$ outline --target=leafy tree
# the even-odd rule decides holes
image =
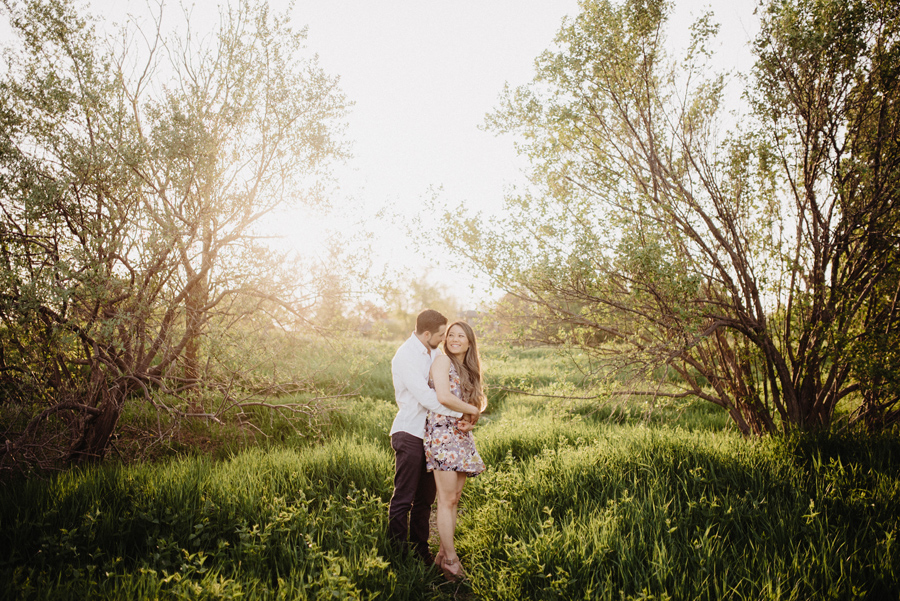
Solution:
[[[665,23],[671,5],[661,0],[583,0],[580,14],[564,24],[552,48],[537,58],[534,82],[505,93],[501,107],[487,121],[494,131],[520,134],[520,151],[532,160],[533,189],[507,199],[505,218],[492,223],[475,214],[466,217],[464,255],[527,306],[524,334],[530,339],[579,347],[604,366],[633,377],[630,394],[673,397],[696,396],[725,408],[743,434],[829,427],[839,401],[863,391],[868,422],[886,423],[897,402],[896,352],[883,352],[897,347],[896,203],[898,66],[896,2],[776,0],[760,8],[762,28],[754,47],[758,58],[748,96],[753,110],[739,134],[720,135],[724,78],[710,70],[708,44],[718,29],[707,14],[693,24],[692,41],[682,61],[673,61],[666,52]]]
[[[271,210],[290,201],[314,202],[314,196],[292,199],[304,186],[311,191],[330,161],[345,156],[339,136],[346,103],[334,80],[302,53],[304,34],[293,30],[285,17],[271,15],[266,5],[245,1],[223,13],[220,26],[210,45],[194,46],[190,37],[165,39],[162,33],[125,29],[120,42],[104,37],[65,0],[16,2],[3,0],[19,46],[9,53],[7,73],[0,82],[0,197],[3,203],[0,224],[0,380],[5,410],[20,412],[5,436],[14,440],[0,451],[0,460],[51,461],[60,445],[72,461],[103,457],[125,404],[136,395],[175,417],[194,414],[216,418],[196,404],[183,409],[163,400],[214,382],[202,367],[216,360],[222,345],[209,343],[205,359],[201,354],[211,332],[225,332],[249,315],[299,315],[296,275],[286,268],[287,262],[260,243],[253,227]],[[150,41],[143,56],[136,51],[140,39]],[[231,396],[222,407],[240,406]]]
[[[803,2],[770,4],[763,16],[763,35],[757,40],[756,91],[751,97],[763,129],[769,132],[768,147],[780,168],[797,223],[793,253],[800,265],[793,275],[802,280],[798,293],[788,294],[783,309],[794,318],[784,321],[780,334],[787,348],[810,368],[794,375],[804,394],[823,397],[819,404],[828,410],[830,399],[822,393],[837,395],[859,390],[863,400],[860,413],[872,428],[900,421],[898,374],[898,293],[900,289],[897,194],[900,158],[897,136],[900,131],[900,43],[900,8],[894,2]]]

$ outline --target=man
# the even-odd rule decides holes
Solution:
[[[447,318],[438,312],[430,309],[421,312],[416,318],[416,329],[397,351],[391,363],[393,381],[398,411],[390,431],[392,447],[395,453],[395,468],[394,489],[389,508],[389,536],[398,549],[410,548],[429,566],[434,561],[428,545],[430,511],[436,492],[433,475],[426,470],[423,440],[427,410],[460,418],[464,412],[477,415],[477,409],[461,400],[445,405],[438,402],[435,391],[427,385],[431,364],[440,351],[438,347],[446,335]],[[463,423],[460,428],[471,429],[472,425]]]

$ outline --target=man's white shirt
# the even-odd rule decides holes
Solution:
[[[395,392],[395,397],[399,410],[393,422],[390,434],[402,431],[423,439],[427,410],[441,414],[460,418],[463,414],[449,409],[438,401],[435,391],[428,386],[429,371],[433,360],[442,352],[436,348],[429,353],[425,345],[413,334],[398,349],[391,362],[392,375]]]

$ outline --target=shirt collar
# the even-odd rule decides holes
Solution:
[[[417,351],[432,358],[432,359],[439,355],[443,354],[440,348],[431,349],[416,336],[415,332],[414,330],[410,337],[410,341],[414,344]]]

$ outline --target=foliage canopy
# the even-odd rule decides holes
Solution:
[[[272,14],[266,4],[244,0],[223,12],[218,30],[199,44],[187,34],[165,37],[158,20],[154,32],[126,25],[119,38],[103,37],[68,1],[3,0],[17,44],[7,51],[7,70],[0,83],[0,331],[0,402],[11,417],[0,461],[51,461],[61,447],[73,461],[103,457],[125,402],[141,397],[161,411],[178,415],[207,415],[199,402],[198,387],[222,385],[223,408],[240,406],[243,376],[234,343],[243,337],[228,336],[235,323],[271,328],[274,315],[298,315],[297,279],[285,260],[260,242],[254,228],[262,217],[286,202],[316,203],[316,182],[332,161],[345,156],[341,122],[348,104],[336,84],[304,50],[305,32],[294,30],[285,16]],[[161,393],[190,401],[180,408],[163,400]]]
[[[521,151],[533,162],[532,191],[508,198],[504,219],[491,222],[469,214],[462,253],[516,299],[527,327],[522,335],[540,342],[575,345],[643,382],[662,380],[658,388],[634,386],[629,393],[650,396],[698,396],[726,409],[744,434],[829,427],[838,403],[849,397],[862,400],[857,416],[876,428],[898,421],[898,292],[897,232],[900,209],[897,204],[900,48],[900,10],[895,2],[777,0],[759,7],[761,30],[754,44],[757,60],[745,98],[752,111],[740,126],[722,137],[724,76],[711,74],[709,43],[718,30],[708,14],[692,27],[692,41],[681,61],[674,61],[666,51],[665,27],[671,4],[660,0],[583,0],[580,15],[565,22],[552,47],[538,58],[533,83],[508,91],[487,124],[496,132],[519,134]]]

